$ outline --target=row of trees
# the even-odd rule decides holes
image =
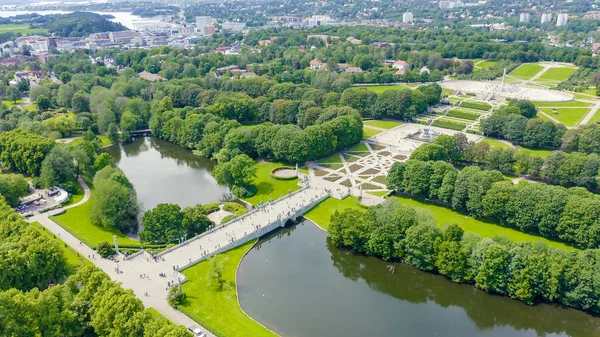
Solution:
[[[88,266],[80,270],[69,278],[66,283],[57,285],[42,291],[35,289],[27,291],[12,289],[0,292],[0,312],[4,313],[0,324],[0,328],[6,336],[71,336],[75,337],[92,336],[104,337],[115,336],[158,337],[166,336],[175,337],[186,337],[190,335],[185,327],[176,325],[144,309],[142,302],[136,298],[132,290],[125,290],[117,283],[110,280],[109,276],[94,267]]]
[[[600,290],[596,285],[594,275],[600,272],[600,255],[597,250],[574,251],[569,253],[562,250],[548,248],[544,243],[516,243],[504,238],[482,238],[472,233],[466,233],[456,224],[445,225],[441,228],[431,221],[431,215],[415,210],[392,199],[381,205],[371,208],[365,212],[351,209],[335,213],[332,217],[328,236],[336,246],[351,249],[364,254],[377,256],[386,260],[406,262],[420,269],[439,273],[456,282],[470,283],[487,292],[506,295],[529,304],[541,302],[555,302],[592,312],[600,312]]]
[[[169,98],[166,97],[157,104],[157,111],[153,117],[150,124],[154,134],[161,138],[191,149],[197,149],[198,154],[209,158],[214,157],[220,162],[227,161],[239,154],[245,154],[251,157],[259,156],[290,163],[301,163],[307,160],[313,160],[327,155],[356,143],[362,139],[362,120],[360,114],[352,113],[354,109],[331,109],[326,117],[332,120],[317,116],[314,122],[323,121],[320,125],[307,126],[304,130],[295,125],[283,125],[268,123],[264,123],[252,129],[244,128],[235,120],[225,120],[211,114],[200,114],[191,109],[173,110]],[[313,119],[305,116],[306,124],[313,124]]]
[[[60,282],[67,276],[67,263],[60,246],[53,241],[46,238],[34,225],[29,224],[6,203],[4,197],[0,196],[0,243],[0,267],[2,271],[0,275],[0,292],[13,288],[22,291],[27,291],[34,288],[45,289],[50,282]],[[4,322],[4,318],[0,324],[1,328]]]
[[[541,119],[529,119],[521,115],[511,113],[509,114],[500,114],[496,112],[481,122],[482,131],[487,136],[495,138],[505,139],[524,146],[532,148],[559,148],[561,145],[561,139],[567,129],[563,124],[556,124],[550,121],[546,121]]]
[[[481,219],[491,219],[524,232],[536,233],[548,238],[561,240],[582,248],[596,248],[600,243],[600,237],[597,232],[600,222],[595,214],[599,212],[600,197],[578,187],[567,189],[562,187],[522,181],[515,186],[511,181],[506,181],[500,172],[493,170],[483,170],[475,166],[466,167],[458,174],[450,163],[441,161],[429,162],[409,159],[406,163],[395,163],[388,176],[388,188],[422,199],[439,200],[459,211],[469,214]]]
[[[487,169],[496,170],[506,173],[525,175],[533,179],[540,180],[548,183],[567,187],[578,186],[594,190],[598,189],[600,172],[600,156],[594,153],[588,154],[577,152],[570,153],[559,151],[555,151],[548,155],[545,160],[540,157],[532,156],[527,150],[515,150],[511,148],[492,147],[486,142],[470,143],[462,133],[451,136],[443,135],[437,138],[433,143],[423,144],[411,154],[411,159],[425,161],[434,160],[440,160],[452,162],[458,162],[481,166]]]

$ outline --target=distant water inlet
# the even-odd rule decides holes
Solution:
[[[242,309],[251,317],[283,337],[331,336],[340,337],[388,336],[501,337],[515,337],[562,336],[581,337],[600,336],[600,319],[577,310],[544,304],[530,306],[506,297],[490,295],[470,285],[454,283],[441,276],[423,272],[408,265],[385,262],[375,258],[365,258],[327,244],[326,233],[307,220],[296,226],[276,231],[261,239],[241,262],[237,277],[239,299]]]

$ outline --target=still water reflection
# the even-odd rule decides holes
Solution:
[[[576,310],[545,304],[532,306],[504,297],[488,295],[472,286],[454,283],[441,276],[423,272],[405,264],[393,264],[338,249],[327,243],[326,234],[307,220],[295,227],[283,229],[264,238],[248,253],[241,263],[237,277],[240,304],[247,314],[283,337],[331,336],[336,337],[393,336],[433,336],[456,337],[480,336],[493,337],[566,336],[581,337],[600,336],[600,319]],[[389,265],[395,265],[395,272],[390,274]]]
[[[171,143],[152,137],[145,137],[124,145],[108,147],[107,152],[115,158],[117,166],[121,168],[135,187],[138,197],[145,210],[151,209],[160,203],[176,203],[182,207],[219,201],[230,191],[226,186],[220,186],[211,175],[212,170],[215,164],[213,161],[193,155],[190,151]]]

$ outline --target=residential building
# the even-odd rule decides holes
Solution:
[[[231,66],[227,66],[216,69],[216,74],[218,75],[222,75],[226,73],[229,71],[233,74],[237,73],[241,73],[240,67],[237,65],[229,65]]]
[[[196,32],[203,34],[205,34],[205,31],[206,27],[213,24],[213,21],[212,17],[206,16],[199,16],[197,17],[196,18]]]
[[[401,70],[408,70],[409,68],[409,64],[405,61],[401,60],[397,60],[399,61],[394,62],[392,66],[393,68]]]
[[[109,32],[109,37],[110,41],[115,43],[122,44],[131,44],[133,40],[135,37],[140,35],[140,34],[134,31],[121,31],[117,32]]]
[[[157,74],[153,74],[146,71],[143,71],[138,74],[140,78],[144,79],[150,82],[151,82],[163,81],[167,79]]]
[[[336,23],[336,20],[326,15],[314,15],[305,19],[305,24],[311,27],[319,26],[332,25]]]
[[[323,70],[327,69],[327,64],[322,62],[318,59],[314,59],[309,62],[309,66],[310,70]]]
[[[557,21],[556,26],[558,27],[567,25],[568,21],[568,14],[564,13],[560,13],[557,18]]]
[[[522,23],[529,23],[531,18],[531,15],[528,13],[520,13],[519,20]]]
[[[33,54],[41,54],[49,52],[49,40],[47,37],[37,36],[29,36],[27,37],[16,38],[16,42],[17,48],[22,49],[26,48],[30,49]]]
[[[364,71],[359,67],[349,67],[344,70],[346,72],[354,75],[355,74],[361,73]]]
[[[405,12],[403,15],[403,23],[408,24],[412,24],[414,19],[413,14],[412,12]]]
[[[548,23],[552,21],[552,14],[550,13],[543,13],[541,19],[541,24],[543,24]]]
[[[234,22],[224,22],[222,25],[222,30],[232,31],[232,32],[236,33],[241,31],[246,28],[246,23]]]

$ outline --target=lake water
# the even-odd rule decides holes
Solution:
[[[230,190],[225,186],[219,186],[211,174],[215,162],[193,155],[192,152],[174,144],[152,137],[145,137],[127,144],[109,147],[107,151],[116,161],[116,165],[122,169],[134,186],[144,210],[151,209],[160,203],[176,203],[182,207],[221,201]]]
[[[114,19],[110,19],[110,21],[121,23],[121,24],[129,29],[134,29],[133,21],[143,20],[141,16],[134,15],[128,12],[107,12],[89,11],[94,13],[106,15],[110,15],[114,16]],[[32,14],[36,13],[41,15],[62,14],[68,14],[73,12],[71,11],[14,11],[0,10],[0,18],[11,17],[17,15]]]
[[[361,256],[335,248],[327,243],[326,233],[307,220],[294,227],[283,229],[263,238],[243,259],[237,275],[238,294],[241,306],[247,314],[283,337],[363,337],[367,336],[412,337],[430,336],[457,337],[519,337],[562,336],[583,337],[600,336],[600,319],[580,311],[547,304],[532,306],[505,297],[488,295],[472,286],[454,283],[441,276],[424,272],[404,264],[395,264]],[[395,269],[393,275],[387,268],[393,265]]]

